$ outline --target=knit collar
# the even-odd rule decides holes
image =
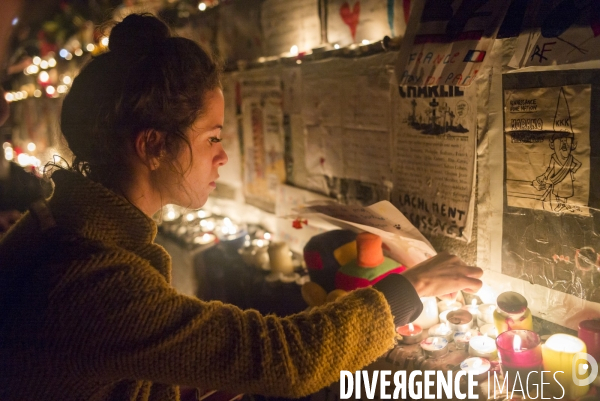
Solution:
[[[170,258],[164,249],[153,242],[157,233],[156,223],[126,199],[105,187],[77,173],[64,170],[57,170],[51,175],[56,187],[49,202],[54,217],[58,224],[86,238],[117,246],[133,252],[147,259],[165,275],[170,275]]]

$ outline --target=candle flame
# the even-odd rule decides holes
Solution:
[[[521,340],[520,336],[516,335],[513,340],[513,349],[516,351],[520,351],[521,349],[522,340]]]
[[[408,328],[410,332],[414,331],[414,325],[411,323],[409,323],[408,326]]]
[[[477,304],[476,298],[475,300],[474,298],[471,302],[472,307],[473,306],[476,306]]]

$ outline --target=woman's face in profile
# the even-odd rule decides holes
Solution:
[[[183,179],[174,177],[166,177],[162,180],[168,191],[168,202],[193,209],[201,208],[206,202],[210,193],[216,188],[216,181],[219,177],[218,168],[224,165],[229,160],[220,142],[224,116],[224,99],[221,89],[215,89],[207,93],[205,100],[205,112],[199,116],[186,133],[191,146],[191,159],[189,149],[184,145],[175,162],[184,167],[185,174]]]

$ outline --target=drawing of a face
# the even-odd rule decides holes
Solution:
[[[555,138],[550,142],[550,146],[554,151],[557,158],[562,162],[566,161],[572,150],[576,149],[576,143],[572,137],[564,137],[560,138]]]

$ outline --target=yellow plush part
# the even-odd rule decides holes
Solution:
[[[334,257],[342,267],[344,265],[357,258],[357,246],[356,241],[353,241],[336,248],[333,253]]]

